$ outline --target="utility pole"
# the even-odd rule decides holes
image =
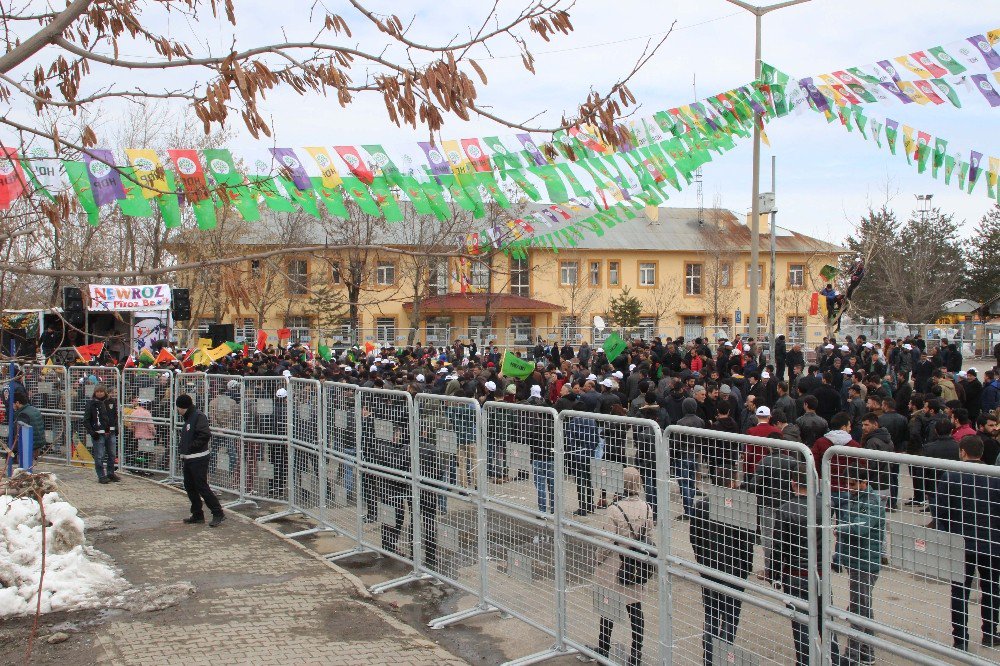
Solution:
[[[760,188],[761,116],[755,112],[754,116],[752,184],[750,284],[750,308],[748,326],[748,335],[756,340],[758,329],[760,277],[759,272],[760,219]],[[768,6],[756,6],[742,0],[725,0],[755,15],[755,79],[759,81],[762,71],[761,49],[762,29],[762,17],[770,12],[811,1],[809,0],[788,0]]]
[[[770,267],[768,319],[769,325],[769,356],[773,363],[776,337],[776,216],[777,210],[775,196],[776,164],[776,156],[772,155],[771,162],[771,195],[769,204],[770,212]]]

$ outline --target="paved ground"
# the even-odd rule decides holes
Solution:
[[[299,545],[280,538],[235,513],[219,529],[182,525],[187,503],[184,495],[141,478],[126,476],[124,483],[99,486],[89,470],[53,465],[42,467],[58,474],[63,495],[86,516],[103,515],[113,519],[116,530],[89,535],[92,544],[115,559],[129,581],[137,585],[159,585],[189,580],[196,592],[177,605],[155,613],[81,613],[47,616],[40,633],[43,637],[59,629],[70,629],[69,641],[51,646],[43,641],[36,649],[38,663],[159,664],[397,664],[404,665],[465,663],[372,603],[356,577],[323,561]],[[23,620],[0,624],[0,663],[23,663],[23,639],[29,622]]]

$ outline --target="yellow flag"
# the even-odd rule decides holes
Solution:
[[[998,176],[1000,176],[1000,158],[994,157],[989,157],[989,167],[987,173],[987,182],[990,189],[994,189],[996,187],[998,180]]]
[[[210,349],[203,350],[206,355],[213,361],[216,361],[232,352],[232,349],[227,344],[223,343],[217,347]]]
[[[472,173],[475,171],[475,167],[462,150],[457,140],[446,140],[442,142],[442,148],[454,174],[458,176]]]
[[[198,349],[203,350],[207,350],[211,348],[213,342],[211,338],[199,338],[198,343]]]
[[[912,127],[904,124],[902,127],[903,143],[905,154],[909,162],[914,153],[916,145],[914,141],[913,134],[914,131]]]
[[[1000,29],[990,30],[986,35],[988,40],[991,45],[995,44],[1000,42]]]
[[[156,197],[169,190],[163,167],[155,151],[148,149],[125,149],[126,155],[133,166],[136,179],[142,186],[142,193],[145,198],[150,199]]]
[[[925,105],[931,103],[929,99],[911,82],[905,81],[897,81],[897,85],[902,92],[921,105]]]
[[[336,169],[333,161],[326,148],[320,147],[305,147],[306,151],[311,155],[319,167],[321,172],[323,186],[327,188],[335,188],[343,182]]]
[[[826,96],[834,98],[835,104],[842,107],[849,105],[848,100],[839,92],[830,86],[826,85],[818,85],[816,89]]]
[[[932,74],[909,58],[909,56],[902,56],[894,58],[895,61],[899,63],[904,67],[918,76],[923,79],[929,79],[934,78]]]

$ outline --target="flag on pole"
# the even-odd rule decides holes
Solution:
[[[535,364],[529,361],[525,361],[509,351],[505,351],[501,366],[501,374],[511,377],[515,377],[519,379],[524,379],[530,376],[535,370]]]
[[[268,336],[267,331],[260,330],[257,332],[256,347],[257,350],[263,352],[266,347]]]
[[[616,333],[611,333],[605,341],[602,346],[607,358],[608,362],[611,363],[627,349],[627,343]]]
[[[175,356],[165,347],[160,349],[155,359],[154,364],[167,363],[172,362],[177,360]]]
[[[81,359],[87,362],[91,361],[94,357],[98,357],[103,353],[104,343],[99,342],[97,343],[93,343],[89,345],[81,346],[75,348]]]
[[[138,361],[141,366],[146,367],[150,366],[155,364],[156,360],[152,353],[148,348],[144,348],[140,353],[138,357]]]

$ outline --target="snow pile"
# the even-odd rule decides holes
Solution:
[[[43,500],[48,526],[46,530],[47,550],[41,608],[42,612],[106,607],[111,596],[124,594],[130,587],[129,583],[119,575],[107,557],[84,543],[84,524],[75,507],[61,499],[56,492],[45,494]],[[40,508],[34,499],[0,496],[0,617],[35,613],[41,564],[42,525]]]

